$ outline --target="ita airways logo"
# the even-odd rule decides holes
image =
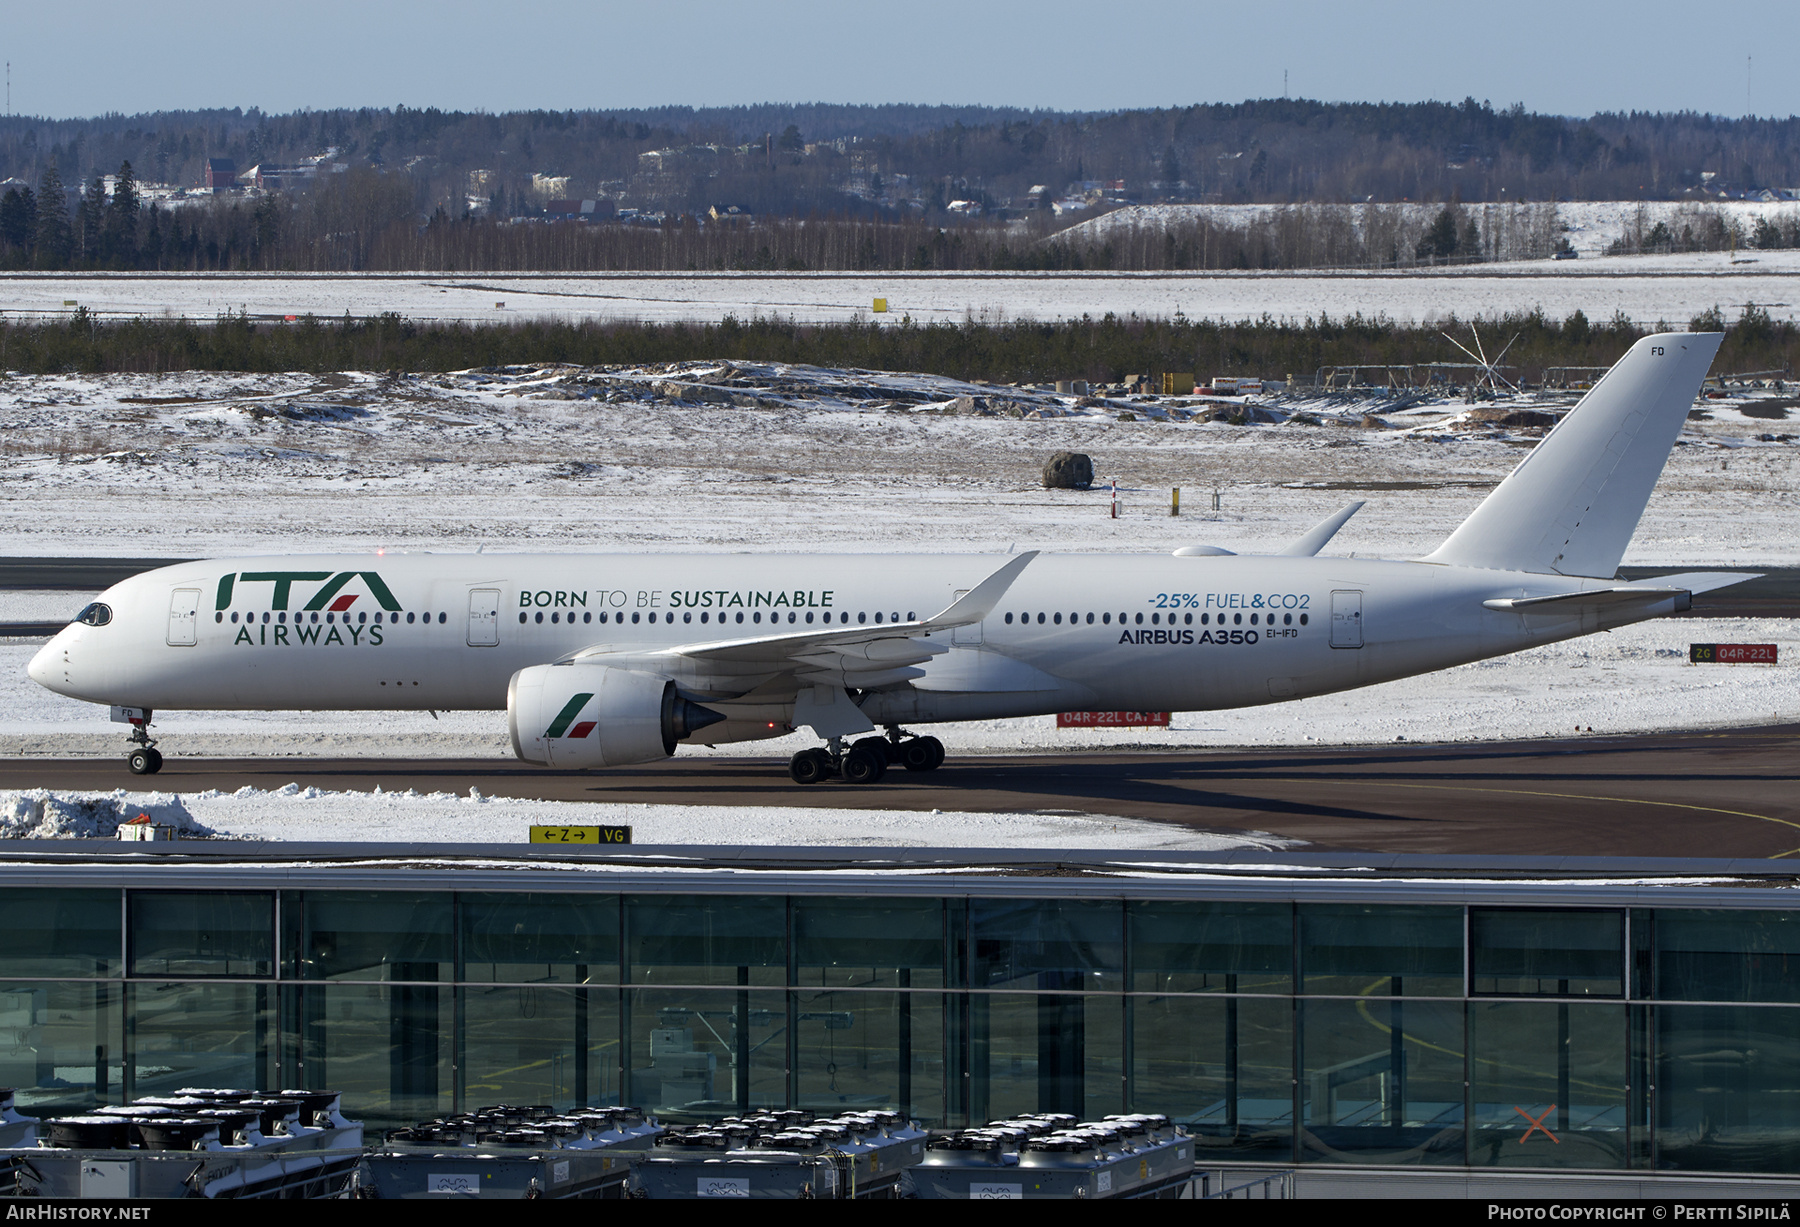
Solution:
[[[294,607],[292,602],[301,598],[297,593],[306,594],[299,610],[346,612],[362,599],[388,612],[399,612],[402,607],[380,575],[372,571],[321,572],[303,571],[272,571],[226,574],[219,580],[215,609],[222,611],[230,608],[238,585],[271,585],[269,609],[281,612]]]
[[[576,721],[577,715],[594,696],[591,692],[574,695],[557,715],[546,731],[545,739],[556,739],[565,735],[571,739],[581,739],[586,737],[595,729],[597,722],[590,720]]]

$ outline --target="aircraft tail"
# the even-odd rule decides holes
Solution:
[[[1426,561],[1457,566],[1603,578],[1613,577],[1723,337],[1721,333],[1670,333],[1646,337],[1638,342]]]

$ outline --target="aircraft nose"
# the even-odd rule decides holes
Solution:
[[[60,691],[59,683],[63,681],[62,658],[65,646],[64,638],[66,631],[54,637],[33,656],[27,667],[28,676],[34,681],[48,689]]]

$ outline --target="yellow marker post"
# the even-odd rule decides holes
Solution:
[[[1180,514],[1180,487],[1172,487],[1172,493],[1171,508],[1170,515],[1177,518]]]
[[[888,313],[888,301],[884,298],[875,298],[873,301],[873,313]]]

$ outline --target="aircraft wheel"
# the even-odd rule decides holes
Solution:
[[[161,754],[153,748],[141,748],[131,752],[127,759],[128,770],[135,775],[156,774],[164,763]]]
[[[885,756],[858,743],[843,758],[842,771],[844,780],[851,784],[871,784],[880,780],[886,769]]]
[[[855,742],[852,748],[867,748],[877,755],[884,766],[892,764],[894,757],[893,748],[885,738],[878,736],[870,736]]]
[[[908,771],[923,772],[934,770],[944,762],[945,750],[940,741],[934,737],[925,736],[912,739],[901,744],[900,751],[902,764]]]
[[[809,785],[818,783],[832,773],[833,765],[829,756],[823,750],[812,749],[798,752],[790,760],[789,770],[791,778],[798,784]]]

